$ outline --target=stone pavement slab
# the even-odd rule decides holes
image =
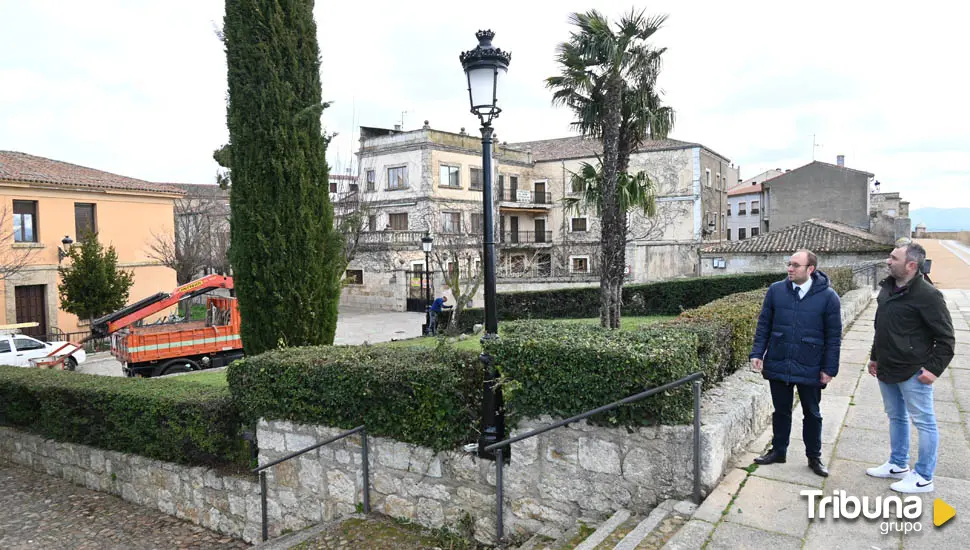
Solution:
[[[724,522],[729,522],[801,538],[808,527],[808,518],[805,512],[805,498],[800,496],[800,491],[815,488],[807,486],[767,479],[750,475],[724,518]]]
[[[705,548],[709,550],[797,550],[802,547],[802,539],[774,532],[770,532],[759,529],[751,528],[732,523],[722,523],[715,531],[710,542]]]
[[[0,460],[0,548],[13,550],[84,549],[221,549],[250,547],[247,543],[206,529],[160,512],[124,501],[117,497],[80,487],[62,479],[35,472],[25,467]]]
[[[963,550],[970,546],[970,521],[966,518],[970,510],[970,481],[963,479],[950,479],[938,474],[933,482],[937,490],[933,493],[919,495],[923,503],[923,514],[922,529],[918,532],[911,533],[903,537],[903,549]],[[936,498],[940,498],[957,510],[957,516],[939,528],[934,527],[932,521],[933,502]]]

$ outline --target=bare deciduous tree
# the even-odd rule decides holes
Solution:
[[[174,234],[152,232],[152,240],[148,245],[147,255],[176,271],[178,284],[184,284],[190,281],[209,268],[221,271],[228,263],[228,240],[223,238],[224,229],[228,226],[225,220],[224,206],[217,200],[210,197],[188,196],[175,200]]]
[[[0,208],[0,244],[0,281],[4,281],[18,274],[30,263],[38,248],[22,248],[13,246],[16,241],[16,235],[17,227],[13,216],[7,206],[5,205]]]

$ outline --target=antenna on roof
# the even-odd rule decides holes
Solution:
[[[812,158],[813,163],[815,159],[815,149],[818,148],[822,147],[822,144],[820,144],[816,143],[816,134],[813,134]]]

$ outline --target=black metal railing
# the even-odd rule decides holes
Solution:
[[[499,235],[500,242],[509,244],[530,243],[552,243],[552,231],[501,231]]]
[[[507,189],[499,188],[497,194],[500,201],[509,202],[526,202],[534,204],[552,204],[552,197],[550,192],[542,192],[530,191],[522,189]],[[520,193],[523,199],[528,192],[528,200],[521,200],[519,199]]]
[[[268,539],[268,524],[267,501],[266,474],[265,470],[288,460],[342,439],[357,433],[361,433],[362,457],[363,497],[363,509],[365,513],[370,513],[369,482],[369,467],[367,438],[364,424],[326,440],[251,470],[251,472],[259,475],[261,498],[261,535],[264,542]]]
[[[572,270],[566,267],[553,267],[548,264],[537,264],[527,267],[516,267],[496,266],[496,276],[499,278],[506,278],[510,279],[519,278],[530,278],[549,277],[579,279],[591,279],[600,277],[600,272],[598,268],[595,268],[584,271]]]
[[[501,543],[504,536],[503,501],[503,449],[515,443],[590,417],[646,398],[659,393],[674,389],[689,382],[693,382],[693,482],[693,495],[695,503],[700,504],[701,496],[700,473],[700,405],[702,373],[697,372],[678,380],[634,395],[535,430],[486,446],[484,452],[494,452],[496,468],[496,541]]]

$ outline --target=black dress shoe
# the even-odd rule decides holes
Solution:
[[[778,452],[772,448],[765,454],[754,459],[755,464],[764,465],[776,463],[786,463],[786,455]]]
[[[816,475],[823,477],[829,477],[829,472],[826,466],[822,462],[820,458],[809,458],[808,461],[809,466]]]

